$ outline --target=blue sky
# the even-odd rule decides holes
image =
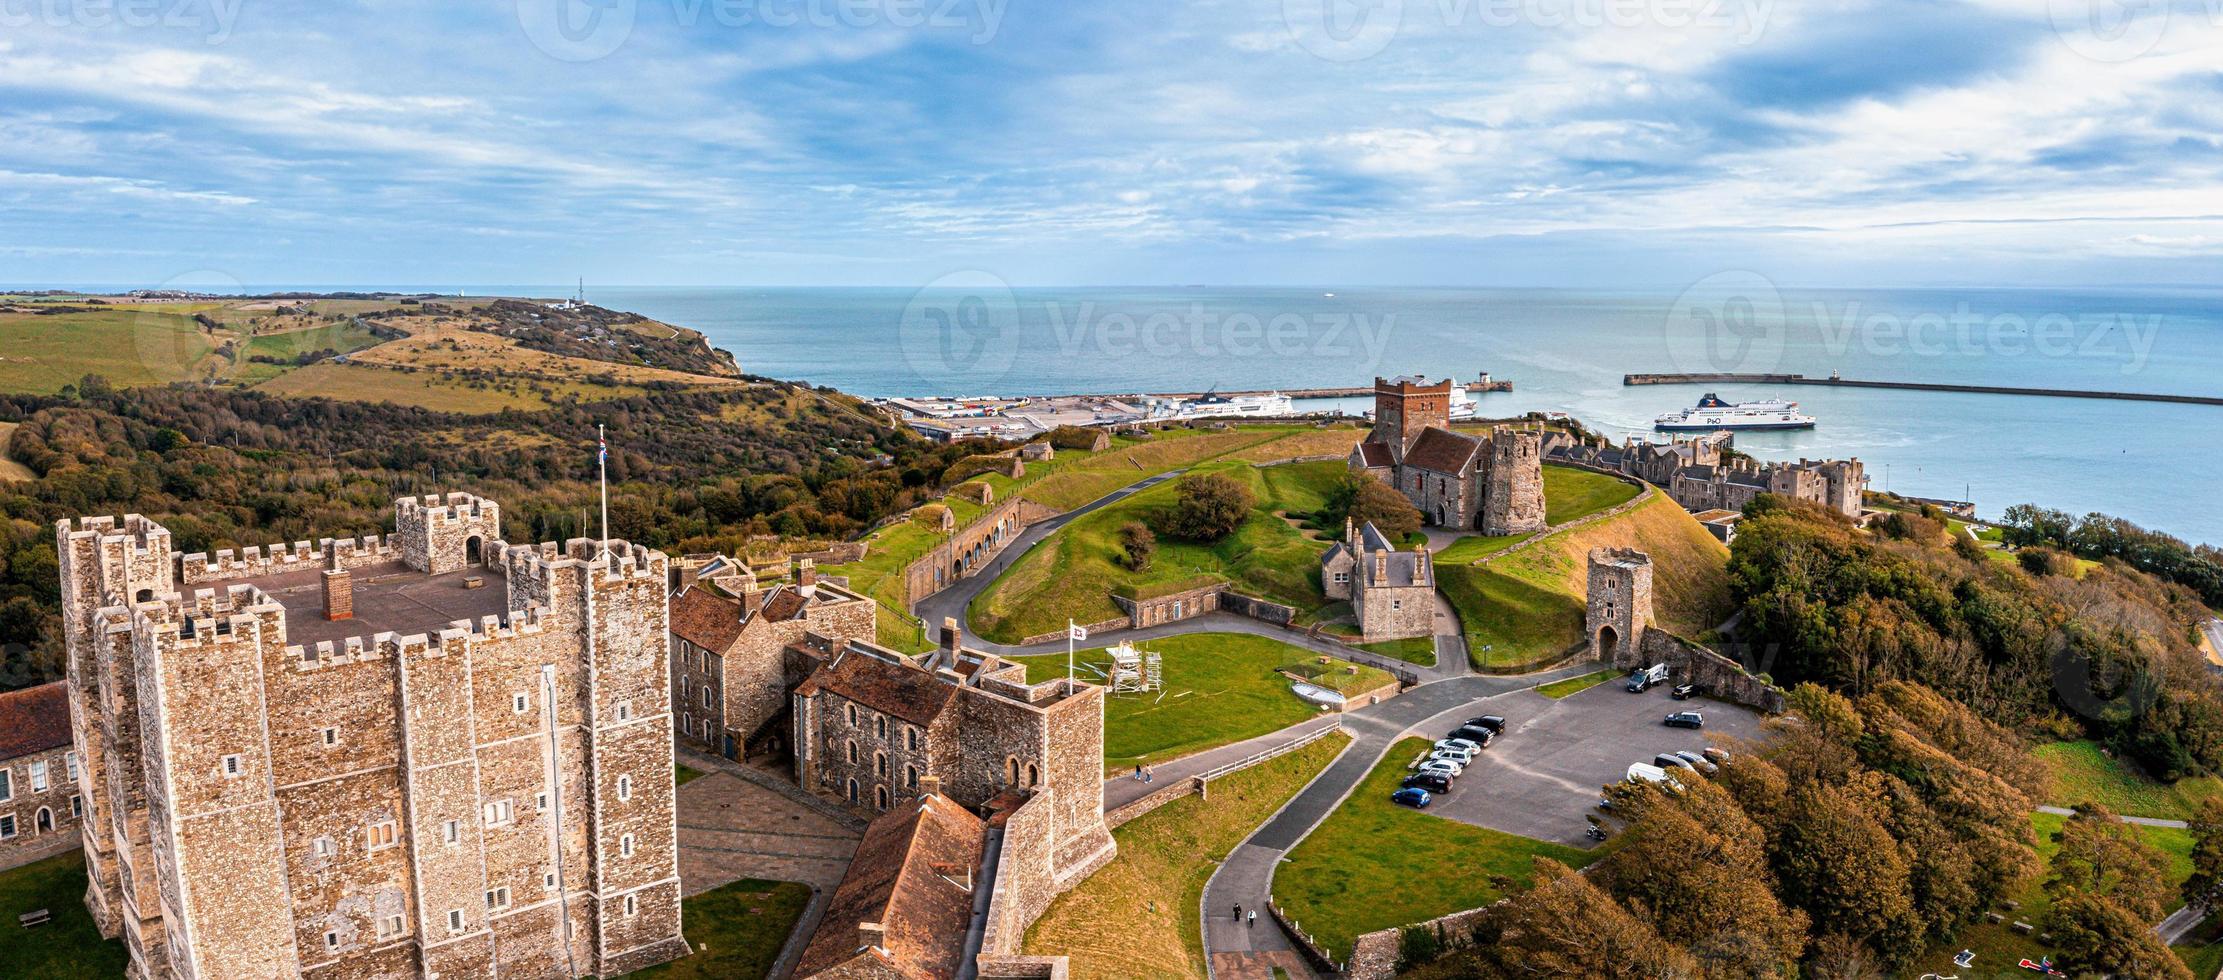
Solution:
[[[482,284],[922,284],[956,270],[981,269],[1015,284],[1326,284],[1676,286],[1731,268],[1804,284],[2223,282],[2223,0],[1878,0],[1236,0],[1125,4],[949,0],[0,0],[0,283]]]

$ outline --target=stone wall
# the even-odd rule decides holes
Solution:
[[[9,868],[59,852],[78,842],[82,800],[74,768],[75,750],[65,745],[0,761],[0,768],[6,771],[9,796],[0,806],[0,869]]]
[[[1226,611],[1279,626],[1287,627],[1296,619],[1297,612],[1295,608],[1229,590],[1220,597],[1220,607]]]
[[[956,531],[925,555],[907,565],[902,574],[907,613],[920,600],[972,575],[992,561],[1028,527],[1059,512],[1019,497],[1009,497]]]
[[[1675,683],[1695,683],[1709,695],[1743,705],[1768,714],[1781,713],[1785,708],[1785,691],[1751,674],[1744,666],[1733,659],[1655,627],[1646,632],[1638,649],[1626,654],[1615,666],[1633,669],[1638,664],[1668,663]]]
[[[1112,601],[1129,614],[1127,625],[1131,628],[1140,628],[1191,619],[1221,609],[1223,595],[1228,591],[1224,584],[1215,584],[1166,595],[1139,599],[1113,595]]]
[[[211,554],[200,552],[177,555],[177,581],[186,586],[324,568],[328,552],[340,568],[350,570],[368,565],[394,561],[401,557],[392,537],[382,539],[375,534],[358,538],[320,539],[314,543],[304,541],[247,547],[237,550],[221,549]]]
[[[501,541],[499,507],[494,502],[465,493],[450,493],[445,496],[429,495],[422,498],[404,498],[396,502],[396,530],[391,541],[399,557],[409,568],[440,575],[471,565],[473,548],[482,556]]]
[[[1634,649],[1650,627],[1653,607],[1651,559],[1644,552],[1625,548],[1596,548],[1587,555],[1585,638],[1592,658],[1620,665],[1623,649]]]

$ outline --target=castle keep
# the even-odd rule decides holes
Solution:
[[[465,493],[396,501],[396,535],[178,555],[165,528],[138,515],[59,522],[57,531],[78,784],[86,806],[87,903],[105,934],[123,938],[135,977],[230,978],[574,977],[615,975],[681,956],[669,692],[666,555],[621,541],[509,546],[499,539],[499,506]]]
[[[1430,525],[1494,536],[1539,531],[1545,527],[1541,437],[1537,432],[1500,426],[1485,436],[1464,435],[1449,428],[1451,380],[1432,382],[1420,377],[1400,377],[1393,380],[1375,379],[1375,423],[1369,435],[1353,451],[1348,462],[1354,471],[1373,475],[1405,494]]]

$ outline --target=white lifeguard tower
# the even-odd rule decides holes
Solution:
[[[1107,650],[1112,662],[1106,672],[1106,685],[1110,694],[1153,692],[1162,689],[1161,657],[1158,653],[1138,650],[1132,642],[1124,641]]]

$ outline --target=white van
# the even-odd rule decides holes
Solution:
[[[1657,784],[1671,793],[1680,793],[1683,787],[1671,774],[1661,767],[1643,763],[1629,765],[1625,778],[1626,782],[1634,784],[1647,782]]]

